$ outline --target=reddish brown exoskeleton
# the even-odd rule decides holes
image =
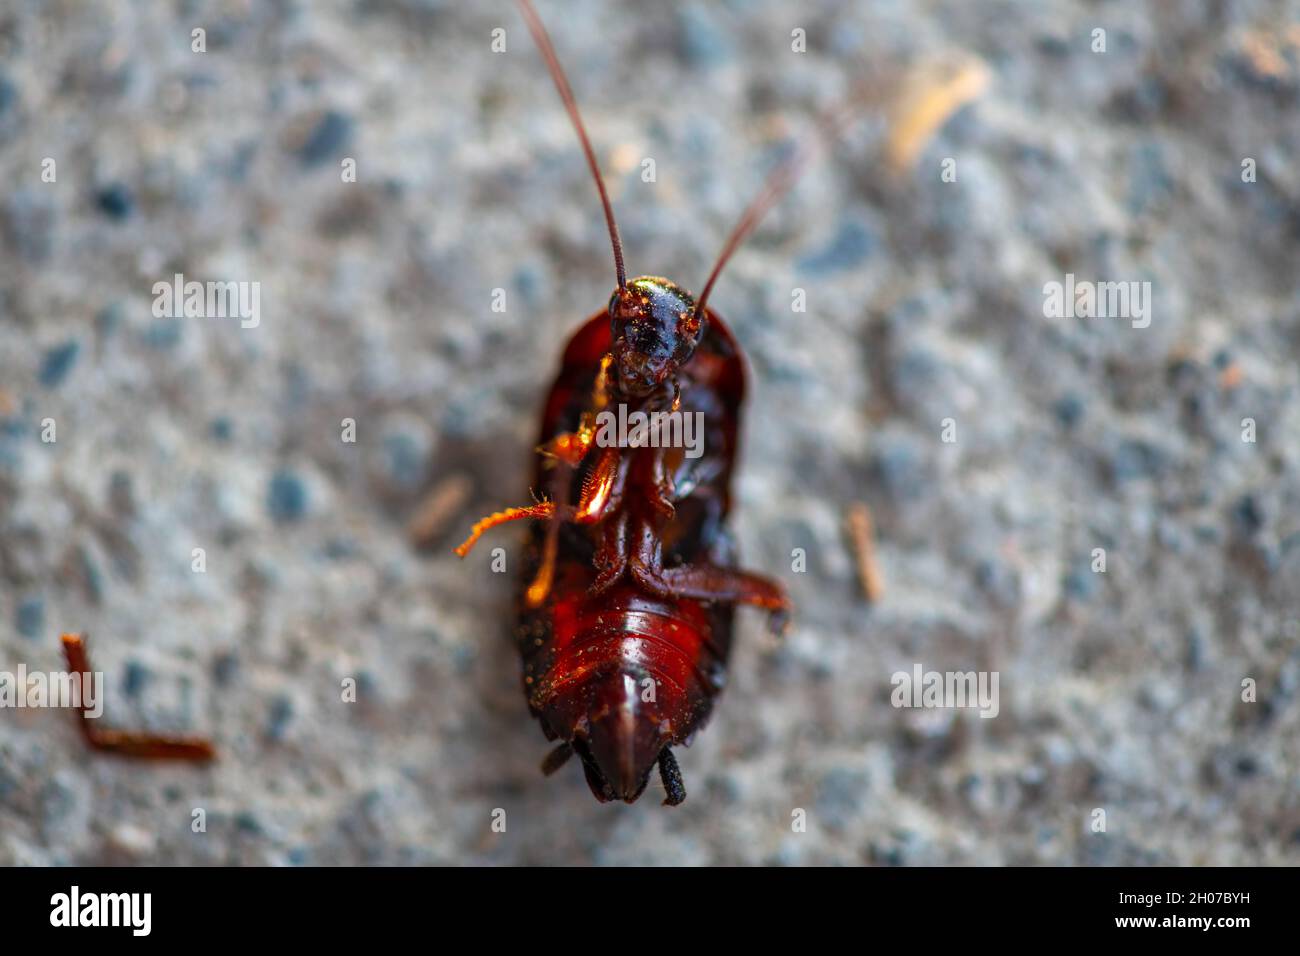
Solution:
[[[612,208],[571,90],[544,27],[528,0],[518,2],[572,120],[600,194],[614,254],[617,284],[607,308],[590,317],[569,342],[542,414],[540,459],[534,477],[539,503],[498,512],[478,522],[457,552],[463,558],[487,529],[518,519],[532,519],[517,630],[527,701],[548,739],[561,741],[541,766],[549,775],[576,751],[596,799],[636,801],[657,762],[670,806],[682,802],[686,793],[671,747],[688,743],[705,721],[723,686],[735,604],[749,604],[770,612],[773,629],[783,630],[791,604],[781,583],[737,568],[734,543],[726,527],[745,385],[742,351],[723,320],[705,305],[716,279],[736,248],[793,180],[806,157],[800,151],[778,168],[732,232],[698,299],[667,279],[646,276],[628,280]],[[703,455],[691,458],[679,447],[650,447],[601,443],[597,422],[620,404],[625,412],[703,414]]]

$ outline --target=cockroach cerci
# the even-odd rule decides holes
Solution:
[[[570,339],[542,415],[540,453],[533,480],[539,503],[498,512],[479,521],[456,551],[463,558],[488,529],[516,519],[531,519],[516,631],[528,704],[548,739],[560,741],[541,766],[550,775],[576,751],[591,789],[598,801],[636,801],[657,762],[670,806],[683,802],[686,792],[671,748],[691,742],[721,691],[731,642],[734,605],[749,604],[768,611],[773,629],[783,629],[791,604],[781,583],[738,568],[727,521],[745,385],[742,351],[724,321],[706,305],[714,283],[733,252],[792,181],[804,155],[797,154],[778,167],[728,238],[698,300],[669,279],[650,276],[627,279],[612,207],[575,100],[546,31],[530,2],[520,0],[521,10],[570,116],[600,194],[614,255],[617,285],[606,307],[589,318]],[[614,414],[624,421],[637,413],[668,426],[674,413],[704,424],[702,455],[645,435],[611,442],[606,427]]]

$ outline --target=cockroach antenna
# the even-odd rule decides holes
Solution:
[[[610,199],[593,150],[578,109],[576,100],[545,27],[530,0],[518,0],[518,4],[536,43],[544,59],[578,136],[600,195],[614,256],[618,288],[626,290],[626,275],[621,242]]]
[[[858,88],[849,102],[825,115],[818,121],[816,132],[808,137],[770,172],[760,192],[745,211],[729,236],[713,268],[697,301],[695,315],[702,316],[711,291],[722,270],[736,250],[753,231],[766,214],[795,184],[808,162],[819,148],[835,139],[847,123],[851,121],[857,112],[856,100],[864,98],[864,90]]]
[[[756,227],[769,209],[786,194],[798,178],[813,153],[816,141],[811,139],[805,142],[775,167],[769,175],[762,189],[743,214],[724,245],[696,303],[695,315],[702,316],[711,291],[722,270],[736,250]]]

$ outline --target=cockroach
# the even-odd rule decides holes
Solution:
[[[657,763],[670,806],[685,800],[685,787],[671,748],[688,744],[706,721],[724,684],[735,604],[765,609],[774,630],[783,631],[792,606],[782,583],[736,567],[736,549],[727,525],[745,386],[743,353],[725,321],[706,305],[715,283],[731,255],[796,177],[808,153],[800,149],[777,166],[724,245],[698,299],[668,279],[652,276],[627,279],[614,211],[575,100],[546,29],[529,0],[518,3],[568,113],[598,189],[613,252],[617,284],[606,308],[591,316],[569,340],[542,415],[534,488],[542,490],[535,504],[500,511],[479,521],[456,551],[463,559],[485,531],[507,522],[530,518],[515,628],[528,704],[548,740],[560,740],[541,765],[548,776],[577,752],[590,788],[598,801],[637,801]],[[618,404],[625,412],[703,414],[704,453],[692,459],[680,447],[601,441],[596,422]]]

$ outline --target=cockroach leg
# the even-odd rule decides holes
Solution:
[[[77,699],[80,729],[88,745],[95,750],[116,755],[147,759],[171,759],[193,761],[210,761],[216,757],[214,746],[206,739],[130,732],[99,727],[97,718],[89,717],[80,705],[83,699],[83,675],[92,673],[83,636],[79,634],[62,634],[61,639]]]
[[[783,586],[777,582],[754,573],[705,563],[653,570],[633,556],[630,563],[633,576],[646,589],[663,596],[681,596],[703,601],[754,606],[769,611],[769,628],[775,634],[783,634],[787,628],[791,604]]]
[[[664,806],[676,806],[682,803],[686,798],[686,791],[680,769],[670,747],[665,747],[661,752],[658,760],[661,779],[665,788],[667,795],[663,802]]]
[[[546,776],[550,776],[566,764],[574,752],[570,743],[564,742],[552,750],[543,761],[541,765],[541,771]]]
[[[609,400],[609,371],[613,357],[608,354],[601,361],[594,381],[589,410],[583,414],[577,431],[560,433],[537,449],[542,455],[575,467],[583,461],[593,446],[597,432],[596,423],[598,412],[606,407]]]
[[[531,506],[509,508],[485,517],[475,524],[470,534],[464,542],[453,550],[462,558],[466,556],[485,532],[499,525],[516,520],[527,518],[549,518],[555,513],[555,506],[554,502],[545,501]]]
[[[545,601],[550,592],[553,583],[557,556],[560,519],[553,513],[547,525],[542,547],[542,556],[537,572],[525,593],[525,602],[529,608],[539,608]]]
[[[581,524],[591,524],[599,522],[605,515],[618,511],[621,505],[627,476],[627,462],[620,447],[608,447],[603,450],[595,466],[585,479],[575,512],[574,522]]]
[[[587,591],[592,596],[596,596],[607,590],[623,576],[628,564],[627,536],[628,516],[625,511],[620,511],[604,526],[602,542],[594,557],[594,564],[598,571],[596,578]]]
[[[670,520],[674,517],[676,509],[674,503],[676,492],[673,479],[665,464],[665,448],[654,448],[651,453],[651,486],[654,490],[649,504],[660,514]]]

